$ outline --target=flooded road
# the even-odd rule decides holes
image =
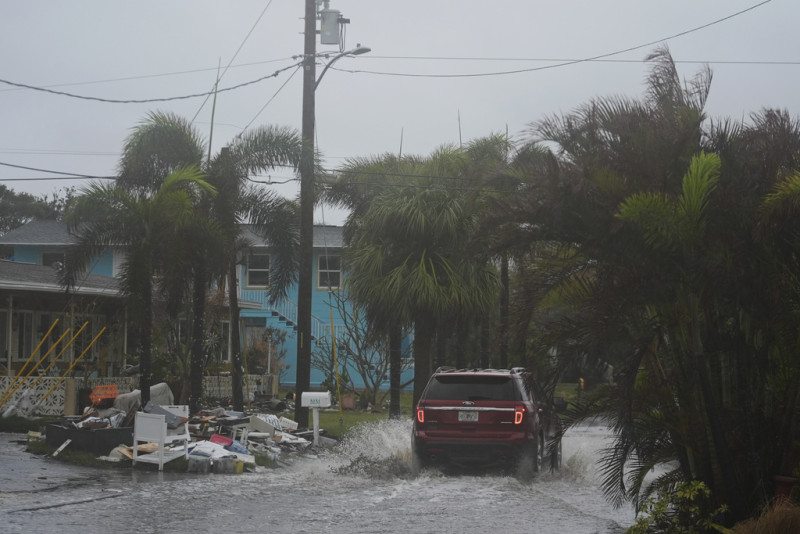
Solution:
[[[286,467],[236,475],[206,475],[147,472],[124,469],[91,469],[69,466],[21,452],[22,446],[2,440],[2,486],[0,490],[0,532],[15,533],[105,534],[118,532],[161,533],[227,532],[356,533],[398,532],[415,534],[441,532],[465,533],[495,531],[545,533],[620,533],[635,520],[631,508],[615,510],[603,500],[594,464],[598,450],[607,445],[608,431],[600,426],[586,426],[569,432],[563,446],[564,465],[558,473],[545,472],[529,483],[510,477],[479,474],[443,474],[433,469],[413,478],[408,468],[410,422],[387,422],[366,426],[338,448],[316,456],[296,458]]]

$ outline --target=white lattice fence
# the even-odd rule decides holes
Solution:
[[[230,376],[204,376],[203,397],[210,399],[226,399],[232,397],[232,380]],[[272,394],[272,381],[275,377],[268,375],[246,375],[247,382],[244,384],[243,392],[246,396],[248,392],[252,395],[258,393]]]
[[[45,399],[44,397],[59,380],[57,377],[43,377],[35,384],[29,397],[30,401],[34,404],[41,402],[36,412],[43,415],[63,415],[64,407],[65,385],[63,380]],[[0,379],[0,391],[2,391],[4,397],[6,392],[16,388],[16,390],[0,409],[3,413],[10,407],[16,405],[26,391],[33,385],[35,378],[31,377],[26,381],[19,380],[12,386],[15,377],[3,376]],[[17,387],[21,382],[21,386]]]
[[[100,385],[117,385],[119,392],[124,393],[130,392],[138,386],[138,377],[108,377],[98,378],[78,379],[77,384],[78,389],[93,389]],[[208,399],[227,399],[232,397],[231,376],[205,376],[204,381],[204,397]],[[57,386],[42,402],[35,412],[41,415],[64,415],[65,382],[63,379]],[[271,379],[275,378],[268,375],[246,375],[247,383],[244,389],[244,394],[251,393],[272,393]],[[34,405],[41,400],[60,379],[57,377],[42,377],[35,385],[29,398]],[[30,376],[0,408],[0,414],[17,403],[24,393],[33,383],[35,378]],[[14,377],[0,376],[0,397],[4,395],[14,380]],[[12,388],[16,388],[18,381]]]

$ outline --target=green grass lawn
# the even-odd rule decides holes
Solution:
[[[388,419],[388,409],[382,409],[375,411],[369,411],[357,409],[353,410],[342,410],[341,415],[338,409],[320,411],[320,428],[325,430],[328,436],[340,439],[346,434],[348,430],[361,424],[366,423]],[[410,391],[401,393],[400,403],[401,411],[401,417],[408,418],[412,417],[412,401],[413,395]],[[309,426],[313,425],[311,415],[309,417]]]
[[[578,383],[558,383],[554,395],[554,396],[559,397],[563,397],[566,401],[570,402],[574,402],[577,396]]]

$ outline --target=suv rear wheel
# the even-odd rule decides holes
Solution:
[[[540,433],[538,439],[533,442],[533,444],[526,448],[520,455],[517,462],[517,476],[525,480],[532,477],[542,470],[544,459],[544,437]]]
[[[413,476],[418,475],[422,469],[426,466],[424,461],[420,453],[414,443],[412,438],[411,452],[410,465],[411,472]]]

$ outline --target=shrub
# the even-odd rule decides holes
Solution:
[[[627,530],[625,534],[697,534],[714,532],[729,533],[729,530],[716,523],[714,519],[727,511],[724,506],[712,510],[710,502],[711,492],[705,484],[699,481],[692,481],[678,485],[672,492],[660,491],[657,498],[648,499],[643,505],[635,524]]]

